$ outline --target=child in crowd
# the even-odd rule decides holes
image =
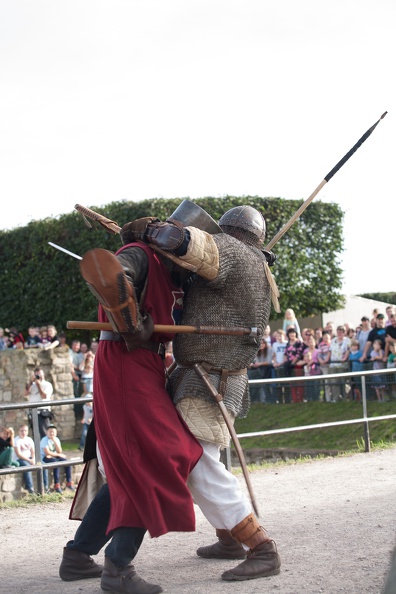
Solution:
[[[51,342],[49,337],[48,336],[48,331],[47,326],[42,326],[39,331],[39,341],[38,346],[42,348],[44,348],[48,346]]]
[[[4,330],[1,326],[0,329],[0,351],[8,348],[8,339],[4,334]]]
[[[316,346],[317,347],[321,344],[322,340],[323,330],[321,327],[317,327],[314,331],[314,335]]]
[[[261,342],[260,348],[254,360],[249,367],[248,374],[250,379],[263,379],[272,378],[274,375],[272,362],[273,356],[272,348],[264,338],[263,338]],[[270,403],[274,402],[273,391],[273,387],[270,383],[265,385],[251,386],[250,390],[252,401],[257,400],[262,403]]]
[[[94,362],[95,356],[91,351],[87,351],[84,356],[84,358],[80,366],[81,374],[81,381],[83,388],[82,397],[93,393],[93,382]]]
[[[294,309],[289,308],[284,311],[286,312],[285,313],[283,323],[283,330],[287,335],[287,331],[291,326],[295,329],[297,333],[297,337],[301,338],[301,333],[298,321],[293,310]]]
[[[274,333],[275,337],[275,341],[272,345],[273,357],[273,365],[275,377],[284,377],[284,373],[283,369],[284,363],[284,355],[287,343],[286,334],[283,329],[279,329]],[[274,384],[274,390],[276,397],[276,402],[283,402],[284,396],[284,384]]]
[[[348,359],[350,363],[350,372],[359,372],[364,370],[364,365],[359,361],[363,354],[359,347],[359,341],[356,339],[352,339],[350,346],[350,353]],[[357,377],[352,380],[351,384],[353,399],[359,401],[361,400],[361,378]]]
[[[390,353],[389,353],[387,361],[387,368],[395,368],[396,366],[396,343],[391,343],[389,346]]]
[[[67,456],[63,453],[61,443],[57,435],[57,428],[53,425],[49,425],[47,428],[47,435],[40,440],[40,450],[41,458],[44,463],[52,463],[58,461],[66,460]],[[60,471],[59,466],[53,469],[54,485],[54,491],[62,494],[62,490],[60,486]],[[66,477],[66,487],[73,491],[75,490],[72,481],[71,467],[67,465],[64,469]],[[48,471],[43,471],[44,486],[45,490],[48,491]]]
[[[395,368],[396,366],[396,343],[390,343],[389,348],[389,353],[387,361],[387,368]],[[396,384],[394,383],[390,386],[392,398],[396,398]],[[394,382],[395,375],[392,374],[392,379]]]
[[[329,371],[329,365],[331,353],[331,337],[330,333],[325,329],[322,334],[322,338],[321,342],[318,347],[318,362],[320,366],[322,374],[328,375]],[[324,391],[325,397],[325,401],[330,403],[331,399],[331,392],[326,379],[325,379]]]
[[[273,357],[273,365],[275,369],[283,365],[284,361],[284,355],[287,343],[286,334],[284,330],[280,329],[275,332],[275,341],[272,345]]]
[[[384,351],[382,348],[382,343],[380,339],[375,339],[373,342],[373,349],[371,353],[371,360],[373,363],[373,369],[377,370],[385,368],[384,357]],[[377,376],[372,376],[373,385],[375,390],[378,401],[382,402],[385,401],[385,384],[383,375],[379,375]]]
[[[39,345],[40,339],[39,334],[39,330],[38,328],[34,326],[30,326],[28,329],[28,336],[24,346],[25,349],[32,348],[37,348]]]
[[[321,371],[320,366],[318,362],[314,360],[313,354],[311,350],[307,349],[303,353],[304,367],[304,376],[313,376],[320,375]],[[320,396],[320,388],[319,381],[308,381],[305,386],[305,395],[304,402],[318,401]]]

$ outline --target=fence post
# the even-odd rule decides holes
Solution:
[[[366,376],[361,376],[362,386],[362,402],[363,404],[364,432],[365,452],[370,452],[370,442],[369,423],[367,417],[367,407],[366,384]]]
[[[44,491],[43,472],[41,457],[40,446],[41,436],[40,436],[38,420],[38,408],[34,408],[29,410],[30,414],[31,414],[33,435],[33,439],[35,447],[36,464],[41,466],[37,473],[37,493],[43,495]]]
[[[220,459],[221,461],[225,466],[228,471],[231,471],[232,466],[231,455],[231,450],[230,446],[227,447],[221,450],[221,455]]]

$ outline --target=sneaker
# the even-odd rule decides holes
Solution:
[[[75,491],[75,488],[72,483],[67,483],[66,486],[66,488],[72,491]]]
[[[56,485],[55,483],[54,490],[56,492],[62,494],[62,490],[59,483],[57,483]]]

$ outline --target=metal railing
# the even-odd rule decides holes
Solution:
[[[359,423],[363,424],[363,436],[366,452],[370,452],[370,441],[369,422],[387,420],[396,418],[396,414],[367,417],[367,387],[366,378],[373,375],[390,374],[394,375],[396,385],[396,369],[387,368],[382,370],[367,370],[360,372],[350,372],[312,376],[281,377],[262,379],[249,379],[249,385],[293,384],[303,382],[325,382],[329,380],[335,381],[341,378],[361,378],[362,418],[315,424],[238,434],[239,439],[251,437],[264,436],[292,432],[326,428]],[[43,472],[52,468],[77,465],[83,463],[83,459],[80,457],[60,462],[44,463],[40,460],[34,465],[29,466],[0,469],[0,475],[16,474],[35,470],[37,474],[37,491],[42,494],[44,490]],[[33,403],[26,403],[0,404],[0,412],[18,409],[28,409],[32,416],[33,441],[35,445],[36,457],[40,457],[40,439],[37,409],[43,406],[43,402]],[[92,396],[51,401],[51,408],[59,406],[81,404],[92,401]],[[227,468],[231,468],[231,448],[226,448],[223,456]]]
[[[81,457],[50,463],[43,463],[41,459],[40,450],[40,443],[41,439],[39,430],[38,417],[38,408],[43,408],[43,401],[35,403],[29,402],[22,403],[0,404],[0,413],[10,410],[19,410],[27,409],[31,417],[32,428],[36,459],[36,463],[32,465],[9,468],[0,468],[0,476],[12,474],[19,474],[27,472],[35,472],[37,481],[37,491],[40,495],[44,493],[44,472],[52,469],[52,468],[78,465],[83,463],[83,458]],[[50,400],[51,409],[60,406],[81,404],[82,405],[87,402],[93,402],[92,396],[85,396],[87,397],[65,399],[61,400]]]
[[[365,452],[370,452],[370,445],[369,422],[385,420],[396,418],[396,414],[372,417],[368,417],[367,412],[367,389],[366,376],[376,376],[384,374],[390,374],[394,375],[396,384],[396,368],[387,368],[379,370],[367,370],[359,372],[348,372],[342,373],[311,376],[300,376],[284,378],[279,377],[264,379],[249,380],[249,385],[268,384],[293,384],[303,382],[324,382],[331,379],[335,384],[335,380],[341,378],[361,378],[361,387],[362,417],[358,419],[354,419],[325,423],[320,423],[312,425],[307,425],[255,432],[238,434],[239,439],[250,437],[263,436],[298,431],[317,429],[352,424],[362,423],[364,434]]]

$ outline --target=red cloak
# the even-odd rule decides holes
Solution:
[[[119,527],[142,527],[147,529],[153,538],[171,531],[195,531],[195,517],[192,498],[186,483],[188,476],[202,454],[202,448],[179,416],[165,388],[165,376],[164,363],[159,355],[145,349],[138,349],[128,353],[124,342],[100,341],[95,361],[94,378],[94,392],[95,428],[109,486],[111,502],[111,511],[108,532]],[[169,272],[152,250],[142,243],[122,247],[139,247],[145,251],[149,260],[148,282],[143,307],[152,316],[154,323],[174,324],[177,310],[181,308],[183,294],[181,289],[174,286]],[[151,340],[158,342],[169,342],[174,336],[153,334]],[[99,306],[99,320],[108,321],[103,311]]]

